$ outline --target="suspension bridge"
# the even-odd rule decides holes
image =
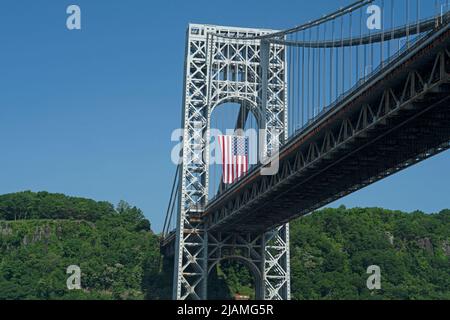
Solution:
[[[187,33],[182,118],[183,131],[181,160],[177,168],[166,216],[161,245],[164,255],[174,259],[173,299],[208,299],[207,281],[209,272],[223,259],[235,259],[247,264],[255,279],[255,290],[257,299],[290,299],[289,221],[307,214],[333,201],[448,149],[450,145],[450,18],[448,1],[394,0],[361,0],[320,18],[283,31],[190,24]],[[228,103],[239,104],[239,109],[230,128],[242,133],[250,127],[258,128],[258,141],[250,148],[257,148],[258,159],[245,174],[225,185],[211,162],[211,144],[216,138],[211,130],[221,119],[212,120],[217,107]]]

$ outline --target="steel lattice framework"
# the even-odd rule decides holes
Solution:
[[[209,270],[222,259],[239,259],[248,265],[255,276],[257,284],[257,297],[261,299],[290,299],[289,248],[289,228],[287,224],[268,232],[258,233],[216,233],[208,231],[209,225],[198,218],[203,211],[208,199],[209,167],[209,135],[211,114],[215,107],[225,102],[238,102],[245,110],[253,112],[260,128],[264,128],[266,132],[264,151],[268,156],[287,139],[287,111],[285,57],[284,45],[257,40],[235,40],[229,37],[256,37],[276,32],[272,30],[233,28],[207,25],[190,24],[188,28],[186,51],[183,118],[184,135],[183,140],[183,160],[180,172],[180,193],[181,204],[179,208],[176,236],[174,282],[174,299],[207,299],[207,281]]]

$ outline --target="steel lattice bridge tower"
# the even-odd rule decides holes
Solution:
[[[182,299],[189,297],[203,299],[207,297],[206,279],[210,270],[223,258],[240,259],[248,265],[256,278],[258,297],[289,299],[289,233],[288,224],[265,233],[238,232],[208,232],[208,225],[200,217],[208,197],[208,178],[209,158],[203,156],[209,154],[208,134],[203,141],[204,133],[209,131],[212,110],[220,104],[231,101],[240,103],[242,107],[254,112],[261,127],[267,128],[267,151],[271,148],[275,140],[281,142],[287,140],[287,103],[286,92],[285,51],[283,45],[273,45],[256,40],[252,41],[235,40],[227,37],[233,35],[244,37],[268,34],[273,31],[190,24],[188,31],[185,78],[184,117],[184,129],[183,162],[181,173],[181,205],[177,223],[177,237],[175,259],[174,299]]]
[[[337,11],[294,28],[282,31],[189,24],[187,35],[182,120],[183,135],[182,160],[177,169],[167,212],[161,245],[165,257],[174,257],[173,299],[208,299],[207,281],[209,272],[223,259],[235,259],[246,264],[255,278],[256,299],[290,299],[289,222],[346,195],[450,148],[450,19],[448,0],[440,0],[433,9],[417,0],[361,0]],[[260,162],[244,176],[212,197],[208,193],[210,181],[210,142],[211,116],[216,107],[227,102],[239,103],[241,109],[234,129],[241,129],[249,113],[255,116],[260,132]],[[267,170],[275,164],[278,169],[268,175]],[[170,223],[175,220],[176,230]]]

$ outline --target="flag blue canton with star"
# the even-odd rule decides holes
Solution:
[[[234,147],[233,152],[235,156],[247,156],[248,154],[248,137],[234,137],[234,141],[233,146]]]

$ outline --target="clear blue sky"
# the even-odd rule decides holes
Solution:
[[[230,0],[221,8],[223,1],[205,0],[198,1],[100,0],[38,0],[1,0],[0,8],[0,194],[25,190],[58,192],[117,203],[121,199],[142,208],[156,230],[160,230],[175,168],[170,159],[171,142],[170,134],[180,123],[183,61],[186,25],[190,22],[281,29],[299,24],[350,2],[337,0],[297,1]],[[449,207],[450,156],[448,152],[337,202],[349,206],[380,206],[408,211],[418,209],[430,212]],[[78,4],[82,10],[82,31],[68,31],[65,26],[66,9],[69,4]]]

